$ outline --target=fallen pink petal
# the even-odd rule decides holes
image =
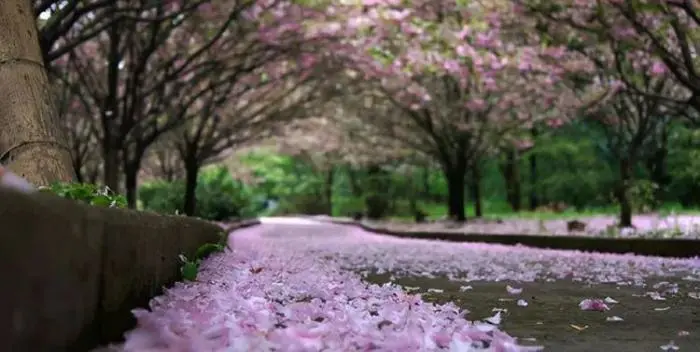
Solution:
[[[610,310],[610,309],[604,301],[600,299],[585,299],[579,303],[579,307],[583,310],[592,311],[605,311]]]
[[[480,290],[482,286],[462,284],[468,282],[495,282],[506,279],[523,283],[567,281],[586,283],[602,282],[644,286],[644,276],[660,276],[686,272],[696,278],[695,262],[680,260],[533,249],[522,247],[402,239],[373,234],[351,227],[336,225],[321,225],[311,220],[296,220],[300,224],[292,226],[268,218],[263,225],[233,232],[229,240],[230,251],[211,257],[202,263],[197,281],[177,284],[151,301],[149,311],[135,310],[138,326],[127,334],[122,351],[362,351],[540,351],[543,346],[525,346],[527,342],[500,330],[510,315],[506,308],[491,306],[492,315],[476,315],[452,302],[434,303],[427,300],[449,293],[444,287],[392,283],[407,278],[437,279],[444,276],[456,284],[452,290],[466,294]],[[606,299],[589,298],[580,302],[580,310],[609,311],[607,302],[618,301],[602,294]],[[522,307],[539,303],[535,292],[532,299],[504,302]],[[388,282],[374,285],[364,280],[373,275],[385,275]],[[592,324],[566,323],[581,333]],[[547,342],[537,338],[538,343],[546,346]],[[484,303],[470,302],[477,308]],[[664,284],[659,290],[673,286]]]

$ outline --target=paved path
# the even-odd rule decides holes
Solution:
[[[382,351],[397,351],[438,350],[452,339],[475,338],[475,328],[458,315],[446,317],[459,309],[469,310],[467,320],[480,321],[494,314],[493,309],[505,309],[501,327],[524,344],[544,345],[547,351],[655,351],[672,340],[684,351],[700,345],[700,300],[696,299],[700,286],[700,261],[592,254],[477,244],[456,244],[432,241],[399,239],[371,234],[350,226],[329,224],[308,218],[261,218],[262,225],[233,232],[228,240],[234,250],[204,263],[197,283],[180,285],[158,300],[153,312],[137,312],[141,326],[129,335],[132,350],[171,351],[209,350],[220,351],[271,351],[270,341],[289,347],[277,350],[314,351],[323,349],[349,351],[366,348]],[[610,296],[619,301],[607,312],[582,312],[577,305],[584,298],[602,298]],[[405,304],[413,306],[414,320],[405,320],[399,329],[400,311]],[[221,323],[228,327],[228,343],[207,334],[221,329]],[[500,335],[484,335],[492,347],[503,342]],[[523,288],[523,292],[515,295],[506,292],[506,284]],[[406,291],[422,293],[423,302],[405,295]],[[426,332],[425,321],[433,321],[434,332]],[[624,321],[608,322],[606,318],[619,315]],[[189,325],[181,322],[193,316],[199,319]],[[446,335],[445,331],[463,331],[460,336]],[[527,308],[516,304],[518,299],[528,301]],[[660,299],[649,299],[648,292],[655,292]],[[367,286],[360,278],[379,285]],[[260,310],[269,312],[251,319]],[[248,328],[230,328],[245,323]],[[221,319],[233,319],[232,323],[222,323]],[[291,308],[298,316],[289,316]],[[387,323],[395,329],[383,329]]]

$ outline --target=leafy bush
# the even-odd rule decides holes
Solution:
[[[636,180],[631,186],[629,191],[630,201],[634,212],[648,212],[655,208],[657,200],[656,195],[658,185],[652,181],[646,180]]]
[[[115,193],[107,187],[101,187],[96,185],[80,183],[55,183],[48,187],[44,187],[40,188],[40,191],[53,193],[61,197],[83,202],[95,206],[114,207],[125,208],[127,204],[125,197]]]
[[[219,221],[234,218],[253,216],[250,192],[242,183],[233,179],[225,167],[214,167],[202,170],[197,182],[196,196],[197,201],[194,216],[210,220]],[[178,180],[173,182],[159,181],[145,184],[140,187],[139,196],[145,209],[168,214],[179,214],[183,212],[185,189],[184,180]]]

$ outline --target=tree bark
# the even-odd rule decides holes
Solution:
[[[531,211],[535,211],[539,205],[538,192],[538,185],[537,162],[537,152],[531,152],[529,156],[529,179],[530,183],[529,198],[529,208]],[[531,132],[532,140],[536,140],[538,133],[536,129],[532,127]]]
[[[135,209],[137,204],[137,192],[138,168],[130,166],[125,168],[124,173],[125,178],[124,179],[125,183],[124,183],[126,194],[127,204],[130,209]]]
[[[39,45],[37,29],[32,9],[28,0],[2,0],[0,4],[0,83],[0,158],[0,162],[9,169],[36,186],[42,186],[57,182],[72,182],[75,178],[66,137],[62,128],[57,119],[51,97],[50,86]]]
[[[469,192],[473,202],[475,211],[475,217],[479,218],[483,217],[482,195],[480,185],[481,177],[480,166],[475,162],[471,171],[471,176],[469,179]]]
[[[519,160],[517,152],[514,148],[510,148],[506,153],[506,159],[502,167],[502,171],[505,182],[507,200],[514,212],[519,212],[521,209],[521,193],[519,167]]]
[[[198,175],[201,168],[200,164],[195,160],[189,160],[185,162],[185,190],[183,210],[186,216],[194,216],[196,209],[196,192],[198,181]]]
[[[447,181],[448,195],[447,203],[448,209],[448,216],[453,220],[462,222],[466,221],[465,206],[465,196],[464,198],[465,188],[466,164],[461,162],[455,164],[447,165],[443,165],[443,169],[444,175]]]
[[[668,135],[665,129],[662,133],[660,144],[647,161],[647,169],[649,173],[651,181],[655,183],[658,187],[655,192],[655,198],[654,207],[658,208],[664,201],[665,196],[664,191],[671,181],[667,166],[668,148],[667,143]]]
[[[632,164],[629,159],[624,158],[619,161],[619,171],[620,175],[618,195],[618,200],[620,204],[619,223],[619,227],[632,227],[632,209],[629,196],[629,192],[632,180],[632,172],[631,168]]]
[[[126,152],[122,155],[123,159],[124,177],[125,194],[128,206],[131,209],[135,209],[137,204],[138,196],[138,174],[141,169],[141,164],[145,150],[136,150],[134,154],[130,157]]]

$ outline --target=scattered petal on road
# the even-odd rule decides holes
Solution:
[[[588,329],[589,327],[588,325],[582,326],[581,326],[574,324],[569,325],[574,329],[578,331],[582,331]]]
[[[522,282],[567,280],[583,284],[607,283],[644,288],[648,277],[700,277],[700,260],[684,260],[535,249],[523,247],[403,239],[371,234],[352,227],[321,224],[310,219],[298,220],[267,218],[264,225],[235,231],[228,237],[231,250],[202,261],[196,282],[178,283],[150,302],[150,310],[135,310],[138,327],[127,334],[124,351],[133,351],[307,351],[327,350],[338,351],[374,350],[379,351],[435,351],[441,348],[471,352],[495,350],[522,352],[531,348],[517,347],[517,340],[498,329],[505,312],[500,310],[482,322],[470,322],[465,317],[465,310],[452,303],[442,304],[431,303],[393,283],[379,285],[366,283],[359,274],[383,273],[396,277],[446,278],[457,285],[479,281]],[[600,311],[609,309],[604,300],[597,299],[581,305]],[[678,291],[676,286],[668,284],[654,289],[672,297]],[[571,328],[581,332],[589,327],[571,324]],[[472,286],[461,286],[460,291],[469,291]],[[530,312],[536,305],[534,296],[532,307],[524,312]]]
[[[592,311],[606,311],[610,309],[605,303],[603,300],[599,299],[583,299],[579,304],[579,306],[581,310]]]
[[[675,344],[673,340],[667,344],[660,346],[660,349],[664,351],[678,351],[680,348]]]
[[[500,310],[496,312],[496,314],[490,317],[484,319],[485,322],[495,325],[500,325],[502,321],[502,310],[501,312]]]
[[[522,293],[523,289],[521,288],[515,288],[509,285],[506,285],[506,289],[509,294],[513,295],[517,295]]]
[[[615,304],[619,303],[618,301],[610,297],[606,297],[604,300],[605,303],[610,304]]]

